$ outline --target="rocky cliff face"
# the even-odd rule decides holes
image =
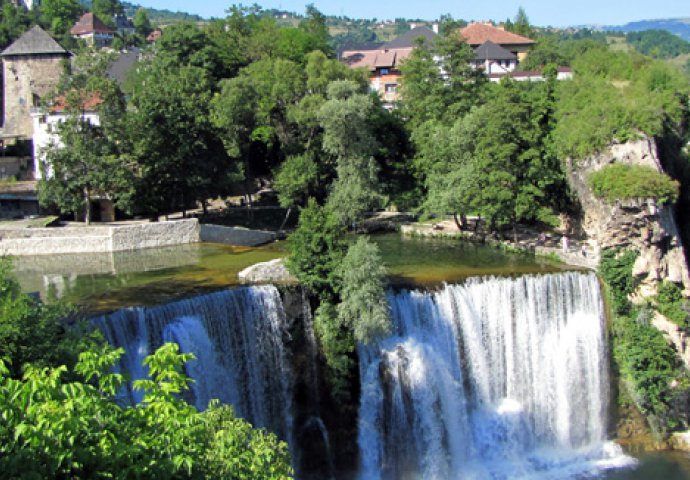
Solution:
[[[640,253],[632,273],[641,281],[637,294],[640,298],[655,295],[658,281],[667,280],[683,284],[686,293],[690,293],[690,276],[680,237],[671,205],[657,205],[653,199],[639,199],[611,204],[594,196],[587,183],[589,174],[613,163],[648,166],[663,171],[654,139],[645,138],[637,141],[612,145],[605,151],[568,165],[570,183],[582,206],[582,215],[575,224],[579,234],[587,238],[595,249],[614,248],[634,249]]]

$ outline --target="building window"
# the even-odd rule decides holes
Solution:
[[[397,84],[393,83],[388,83],[390,84],[385,84],[385,93],[395,93],[397,90]]]
[[[382,75],[388,75],[389,73],[389,69],[387,68],[381,68],[379,72]]]

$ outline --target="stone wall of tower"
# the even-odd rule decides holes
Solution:
[[[31,115],[31,109],[40,106],[40,102],[52,91],[56,88],[63,70],[62,63],[63,56],[55,55],[28,55],[3,57],[3,115],[2,130],[4,134],[15,135],[20,135],[28,139],[33,136],[33,127]]]

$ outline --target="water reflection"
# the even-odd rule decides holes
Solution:
[[[654,453],[644,454],[639,457],[639,465],[636,469],[616,470],[608,472],[603,478],[606,480],[686,480],[690,479],[690,454],[682,452],[658,452]]]
[[[72,303],[86,307],[91,312],[101,312],[129,306],[149,306],[166,302],[173,299],[238,284],[237,273],[247,266],[287,255],[285,242],[277,242],[263,247],[253,248],[204,243],[151,249],[129,252],[22,257],[16,259],[15,270],[24,291],[38,293],[42,299],[63,298]],[[427,286],[459,281],[470,276],[483,275],[507,275],[521,273],[542,273],[560,271],[566,267],[525,255],[507,254],[496,249],[455,240],[406,238],[396,234],[385,234],[371,237],[379,246],[389,269],[391,284]]]

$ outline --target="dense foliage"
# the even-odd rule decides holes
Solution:
[[[230,407],[211,403],[206,411],[200,412],[180,398],[191,381],[184,373],[184,363],[194,360],[192,355],[179,353],[177,344],[166,344],[145,360],[149,378],[134,382],[134,388],[144,391],[144,401],[138,406],[123,405],[118,400],[118,392],[126,380],[122,374],[114,373],[114,368],[124,351],[101,346],[97,336],[66,325],[68,309],[61,306],[46,306],[22,293],[10,274],[10,264],[5,259],[0,264],[0,413],[0,477],[12,478],[167,478],[288,479],[292,475],[286,445],[269,432],[253,429],[248,423],[235,417]]]
[[[647,310],[640,310],[631,317],[623,316],[616,317],[614,321],[614,358],[620,369],[620,373],[631,391],[631,395],[641,412],[650,417],[650,422],[657,435],[663,436],[667,431],[681,427],[686,414],[677,405],[677,400],[681,398],[688,387],[688,378],[674,349],[669,345],[660,331],[648,324],[651,313]]]
[[[347,247],[344,237],[345,229],[330,210],[317,204],[315,200],[311,199],[306,207],[301,210],[298,226],[288,239],[291,255],[288,259],[287,266],[291,273],[297,277],[301,284],[305,286],[325,300],[330,300],[336,297],[339,289],[336,270],[344,258]]]
[[[291,473],[286,446],[269,433],[253,429],[245,422],[235,418],[230,407],[213,404],[202,414],[179,397],[191,381],[183,373],[184,362],[193,361],[191,354],[179,354],[177,344],[167,344],[145,359],[150,378],[134,382],[134,387],[145,391],[144,402],[137,407],[123,407],[114,400],[124,380],[121,374],[111,372],[123,350],[82,352],[72,374],[83,380],[65,381],[66,367],[42,368],[28,366],[21,380],[10,378],[7,364],[0,360],[0,408],[4,414],[0,430],[0,469],[8,478],[99,478],[103,477],[275,479],[288,479]]]
[[[658,292],[655,299],[656,306],[660,313],[679,326],[685,329],[689,327],[690,313],[688,301],[684,298],[682,290],[677,284],[667,280],[660,283],[658,287]]]
[[[611,164],[589,175],[588,182],[595,195],[612,203],[616,201],[635,199],[655,199],[659,204],[668,203],[673,203],[677,200],[679,193],[679,183],[651,167],[635,165]]]
[[[601,257],[599,265],[599,273],[604,281],[610,289],[612,304],[615,313],[623,315],[629,313],[632,307],[629,297],[634,291],[636,287],[635,281],[632,275],[633,267],[635,261],[639,253],[632,250],[608,249],[604,249],[601,253]]]
[[[690,89],[686,78],[674,67],[634,54],[609,51],[605,49],[593,49],[584,53],[573,62],[575,77],[573,81],[560,83],[555,113],[557,122],[554,132],[554,142],[560,156],[577,159],[601,150],[613,141],[624,142],[644,135],[653,136],[662,134],[668,124],[680,125],[687,107],[687,94]]]
[[[37,367],[44,367],[62,364],[73,366],[77,358],[78,351],[90,344],[91,338],[75,326],[71,329],[65,326],[63,319],[69,317],[70,309],[62,304],[46,305],[22,293],[18,283],[12,278],[10,261],[4,257],[0,262],[0,359],[12,359],[11,365],[7,365],[13,378],[19,378],[24,365],[31,363]]]
[[[626,35],[627,41],[638,51],[643,54],[656,58],[670,58],[685,54],[690,53],[690,42],[687,41],[665,30],[644,30],[646,31],[631,32]]]
[[[688,386],[688,378],[674,349],[669,345],[661,332],[650,324],[653,311],[647,308],[634,307],[629,298],[637,286],[631,272],[638,253],[628,250],[607,249],[602,251],[599,272],[607,287],[614,313],[613,326],[613,353],[624,383],[630,391],[631,396],[642,413],[648,416],[651,426],[657,435],[662,436],[670,429],[680,427],[686,415],[678,403]],[[663,301],[672,298],[677,300],[673,292],[665,293],[669,288],[665,287],[660,290]]]
[[[357,343],[368,344],[386,335],[390,330],[390,321],[385,293],[385,269],[377,247],[365,238],[361,238],[348,247],[346,242],[344,226],[328,206],[321,207],[311,198],[308,205],[301,210],[298,226],[288,239],[291,254],[287,261],[287,268],[317,297],[317,305],[314,321],[315,328],[328,369],[328,375],[332,396],[338,401],[347,401],[351,394],[351,383],[356,380],[354,354]]]
[[[339,267],[337,272],[342,285],[340,295],[343,301],[337,306],[339,320],[351,329],[357,342],[366,345],[389,334],[391,329],[388,303],[386,297],[384,286],[386,271],[377,246],[365,237],[360,237],[355,243],[350,246],[347,253]]]

